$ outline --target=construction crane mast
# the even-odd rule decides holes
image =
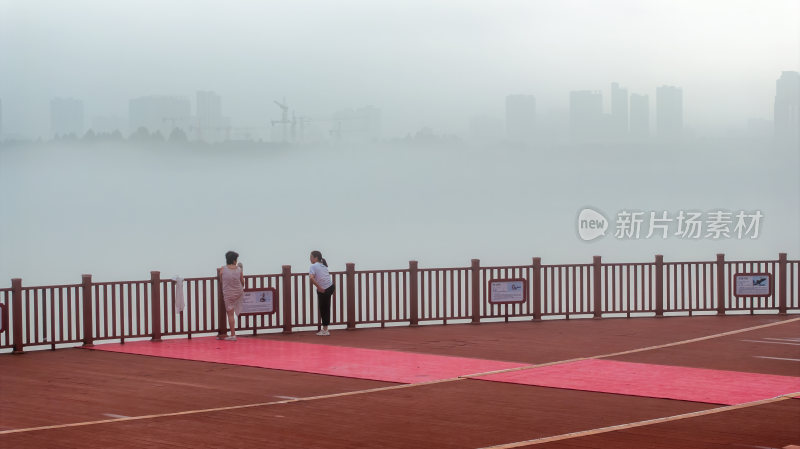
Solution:
[[[292,120],[289,120],[289,108],[285,98],[285,96],[282,103],[276,100],[273,101],[277,106],[281,108],[282,114],[281,120],[272,120],[271,123],[273,127],[277,124],[283,124],[283,133],[282,137],[284,142],[288,141],[287,137],[288,135],[287,128],[290,123],[291,125],[291,140],[294,141],[295,139],[295,131],[297,120],[293,113]]]

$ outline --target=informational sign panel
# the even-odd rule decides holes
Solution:
[[[259,288],[257,289],[245,289],[240,314],[270,314],[275,312],[274,301],[277,295],[276,289],[272,288]]]
[[[494,279],[489,281],[489,303],[496,304],[523,303],[527,301],[527,281],[521,277],[516,279]]]
[[[734,276],[734,295],[738,297],[767,297],[772,295],[772,275],[769,273],[739,273]]]

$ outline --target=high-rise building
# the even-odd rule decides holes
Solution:
[[[610,123],[611,129],[609,134],[618,137],[624,137],[628,131],[629,116],[628,99],[628,89],[620,88],[618,83],[611,83],[611,118]]]
[[[681,135],[683,128],[683,112],[682,89],[674,86],[662,86],[657,88],[656,93],[656,121],[657,133],[660,138],[675,138]]]
[[[495,143],[503,140],[505,132],[503,120],[497,117],[485,115],[478,115],[470,118],[469,123],[469,136],[472,141],[480,143]]]
[[[363,142],[374,141],[380,139],[381,129],[381,110],[373,106],[366,106],[354,110],[352,109],[342,110],[333,114],[331,122],[332,124],[329,134],[337,140]]]
[[[774,117],[775,137],[781,142],[797,143],[800,139],[800,73],[793,71],[783,71],[781,76],[776,82],[776,91],[774,109]]]
[[[178,128],[188,134],[191,122],[190,103],[188,99],[183,97],[161,96],[148,96],[129,100],[129,130],[132,134],[142,126],[152,133],[159,131],[165,138],[169,136],[173,129]]]
[[[52,138],[70,136],[81,137],[84,132],[84,106],[81,100],[70,98],[53,98],[50,103],[51,133]]]
[[[506,120],[505,118],[507,136],[511,141],[520,142],[527,142],[532,140],[535,135],[536,117],[536,104],[535,97],[531,95],[507,95],[505,105]]]
[[[639,138],[649,136],[650,130],[650,122],[649,99],[648,95],[632,94],[630,96],[630,114],[629,127],[631,136]]]
[[[125,118],[116,116],[95,116],[92,120],[92,124],[91,129],[98,134],[102,134],[118,132],[123,133],[127,130],[127,121]]]
[[[573,137],[582,138],[595,138],[603,135],[603,129],[604,119],[603,114],[602,93],[598,91],[570,91],[570,132]]]
[[[230,121],[222,115],[221,97],[216,93],[208,91],[198,91],[196,95],[196,107],[197,123],[195,136],[197,140],[208,142],[218,142],[230,139]]]
[[[201,123],[218,119],[222,117],[221,98],[220,96],[213,92],[207,91],[198,91],[196,95],[196,102],[197,116]]]

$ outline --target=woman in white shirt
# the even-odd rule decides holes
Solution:
[[[317,335],[322,336],[326,336],[330,335],[328,328],[330,321],[330,317],[331,297],[335,290],[335,286],[329,273],[327,264],[320,251],[312,251],[310,255],[310,261],[312,264],[309,271],[309,276],[311,281],[317,289],[318,304],[322,327]]]

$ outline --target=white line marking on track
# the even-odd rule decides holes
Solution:
[[[107,413],[103,413],[102,415],[110,418],[130,418],[129,416],[116,414]]]
[[[795,342],[800,343],[800,338],[774,338],[766,337],[765,340],[773,340],[780,341]]]
[[[133,421],[166,417],[192,415],[194,414],[236,410],[316,400],[334,398],[400,389],[465,380],[462,378],[451,378],[410,384],[401,384],[362,390],[299,398],[295,399],[238,405],[206,409],[202,409],[147,415],[83,422],[24,428],[0,431],[0,435],[45,430],[78,427],[101,424],[129,421]]]
[[[299,397],[286,396],[278,395],[274,395],[274,397],[281,399],[285,399],[294,400],[299,399]]]
[[[545,437],[528,440],[485,447],[480,449],[510,449],[519,447],[545,443],[582,437],[639,427],[696,417],[719,413],[739,409],[752,407],[785,400],[798,396],[800,393],[793,393],[774,398],[733,405],[659,418],[599,428],[583,431]]]
[[[743,339],[739,341],[741,341],[745,342],[762,343],[774,344],[793,345],[800,346],[800,343],[796,343],[780,342],[773,341],[753,340],[749,340]]]
[[[770,447],[765,446],[761,446],[745,445],[735,444],[732,446],[737,447],[742,447],[754,449],[780,449],[782,448],[778,448],[770,446]]]
[[[773,357],[763,356],[752,356],[756,358],[769,359],[780,360],[791,361],[795,361],[800,362],[800,359],[788,358]]]

